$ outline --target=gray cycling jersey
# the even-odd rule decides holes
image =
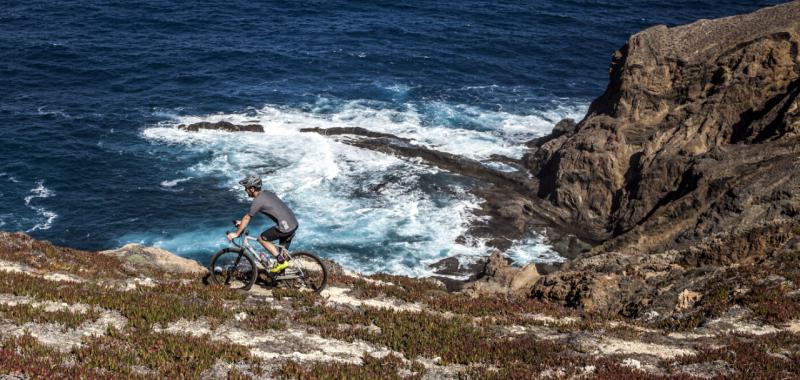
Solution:
[[[248,214],[252,217],[257,213],[261,212],[274,221],[277,227],[280,232],[290,232],[297,228],[298,223],[292,211],[272,192],[263,189],[261,192],[253,201]]]

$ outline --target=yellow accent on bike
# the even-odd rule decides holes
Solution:
[[[285,269],[289,266],[289,261],[287,260],[282,263],[278,263],[276,262],[272,268],[270,270],[271,273],[277,273]]]

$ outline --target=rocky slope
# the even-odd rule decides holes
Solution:
[[[637,315],[648,309],[666,311],[660,306],[684,290],[701,290],[721,277],[709,275],[726,271],[733,265],[761,262],[762,267],[779,263],[788,243],[799,233],[800,218],[800,2],[796,1],[749,14],[715,20],[705,20],[674,28],[656,26],[636,34],[614,55],[607,92],[593,102],[585,118],[577,124],[565,122],[550,136],[531,142],[532,150],[524,159],[527,166],[540,180],[537,196],[547,201],[542,205],[565,222],[584,226],[587,237],[601,241],[591,252],[567,264],[559,273],[541,279],[533,295],[596,311]]]
[[[757,313],[740,306],[725,305],[725,312],[702,327],[673,332],[671,327],[613,318],[598,318],[522,296],[484,295],[479,297],[445,292],[437,282],[386,275],[365,277],[335,268],[330,286],[322,295],[260,284],[245,293],[202,284],[202,267],[161,250],[137,246],[102,253],[84,252],[55,246],[20,234],[0,233],[0,379],[122,378],[287,379],[403,379],[658,378],[697,379],[715,377],[783,378],[800,377],[800,313],[787,323],[764,323]],[[487,264],[485,283],[513,283],[531,273],[511,267],[497,254]],[[691,307],[694,295],[684,294],[684,307]]]

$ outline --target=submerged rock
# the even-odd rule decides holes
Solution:
[[[524,172],[506,172],[494,169],[479,161],[454,154],[440,151],[416,144],[408,139],[385,133],[371,131],[358,127],[335,128],[302,128],[300,132],[315,133],[330,136],[340,136],[340,142],[362,148],[406,158],[419,159],[428,164],[475,180],[478,184],[470,191],[485,200],[477,214],[490,218],[476,218],[468,230],[469,236],[487,239],[487,246],[502,250],[510,248],[514,239],[519,239],[531,230],[551,225],[551,216],[544,214],[530,198],[530,194],[535,193],[536,183]],[[493,160],[510,160],[496,156]],[[380,191],[381,185],[373,190]]]
[[[324,135],[352,135],[376,138],[390,138],[408,142],[409,140],[391,134],[371,131],[361,127],[341,127],[323,128],[315,127],[313,128],[302,128],[299,132],[309,132],[318,133]]]
[[[474,279],[481,275],[486,264],[486,258],[477,258],[462,256],[450,256],[429,265],[429,267],[436,275]]]
[[[264,132],[264,127],[258,124],[239,125],[224,121],[217,122],[200,122],[187,125],[182,124],[178,126],[179,129],[196,132],[203,129],[208,130],[216,130],[230,132]]]

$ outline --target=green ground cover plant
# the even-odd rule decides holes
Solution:
[[[29,334],[4,340],[0,346],[0,374],[20,374],[36,379],[87,379],[94,380],[114,378],[112,374],[81,366],[65,366],[66,355],[54,349],[40,343],[37,339]]]
[[[75,328],[88,321],[96,320],[100,315],[99,311],[91,307],[88,311],[82,313],[78,312],[73,312],[67,309],[54,311],[47,311],[41,307],[35,307],[30,304],[4,305],[0,304],[0,319],[10,320],[20,325],[28,323],[55,323],[63,325],[66,328]]]
[[[21,325],[28,323],[54,323],[70,330],[97,319],[106,311],[116,311],[128,321],[123,329],[109,328],[104,336],[85,338],[80,346],[62,352],[28,335],[0,338],[0,374],[23,374],[32,378],[140,379],[195,378],[211,373],[231,379],[246,379],[256,375],[300,379],[417,379],[431,371],[420,364],[423,360],[445,368],[460,368],[453,375],[473,379],[527,379],[545,376],[620,379],[696,378],[684,372],[687,366],[724,363],[734,378],[792,378],[800,376],[800,339],[797,334],[783,333],[759,337],[735,335],[703,343],[670,342],[666,332],[702,326],[708,319],[723,316],[735,304],[751,310],[756,319],[775,326],[800,318],[796,286],[799,260],[789,250],[771,258],[775,262],[749,262],[719,274],[722,279],[703,290],[703,297],[696,307],[654,326],[647,322],[587,315],[546,302],[516,296],[486,295],[479,297],[445,292],[437,282],[381,274],[363,278],[332,275],[332,285],[349,288],[347,295],[361,299],[390,299],[419,305],[420,312],[337,303],[315,293],[288,288],[272,288],[270,293],[240,292],[192,280],[156,277],[155,286],[138,285],[134,290],[123,290],[132,277],[113,277],[126,274],[109,269],[111,278],[84,274],[82,283],[47,280],[40,276],[53,268],[76,275],[68,264],[59,264],[57,251],[39,254],[54,257],[38,274],[5,272],[0,278],[0,293],[33,298],[31,302],[51,301],[89,306],[87,312],[75,307],[49,311],[27,303],[0,305],[0,322]],[[290,328],[344,342],[365,342],[378,349],[386,348],[398,354],[379,358],[364,354],[363,365],[333,362],[295,361],[282,357],[267,363],[251,355],[250,348],[227,341],[223,336],[212,337],[221,325],[247,333]],[[621,365],[624,356],[599,354],[581,346],[584,337],[613,338],[634,342],[647,342],[695,348],[699,355],[659,361],[660,374]],[[181,319],[209,322],[211,335],[197,336],[167,333],[159,329]],[[26,266],[38,263],[26,257]],[[7,253],[3,260],[18,260]]]
[[[425,370],[421,365],[406,365],[399,357],[391,355],[381,358],[376,358],[366,355],[362,358],[363,364],[359,365],[343,363],[314,363],[309,366],[293,361],[288,361],[280,367],[278,373],[282,376],[289,379],[309,380],[330,379],[354,379],[373,380],[394,379],[415,380],[421,378]]]
[[[783,379],[800,378],[800,336],[793,333],[781,332],[758,337],[746,336],[729,336],[724,345],[702,347],[697,355],[683,357],[670,364],[677,365],[693,364],[719,361],[728,363],[735,372],[726,377],[736,379]]]
[[[80,303],[120,312],[127,319],[129,324],[140,329],[148,329],[154,324],[165,324],[182,319],[193,320],[205,317],[222,321],[230,317],[230,313],[225,307],[225,301],[243,300],[243,295],[229,289],[217,287],[207,287],[201,284],[166,284],[153,287],[139,287],[130,291],[113,290],[93,283],[70,283],[51,281],[21,273],[8,273],[0,277],[0,293],[27,296],[45,300],[60,301],[70,303]]]
[[[0,259],[24,264],[39,270],[55,272],[64,272],[84,278],[103,278],[122,279],[134,274],[124,268],[121,261],[115,257],[87,252],[69,248],[55,246],[49,242],[45,241],[34,240],[22,234],[16,234],[19,239],[7,239],[0,242]]]
[[[146,373],[157,378],[197,378],[202,373],[213,366],[219,360],[228,363],[246,363],[257,373],[261,373],[261,360],[254,358],[246,347],[236,344],[211,340],[208,336],[193,336],[154,332],[146,332],[134,329],[120,330],[109,328],[108,334],[101,337],[85,339],[85,347],[73,351],[78,365],[90,368],[98,368],[121,376],[137,375],[136,367],[146,369]]]

